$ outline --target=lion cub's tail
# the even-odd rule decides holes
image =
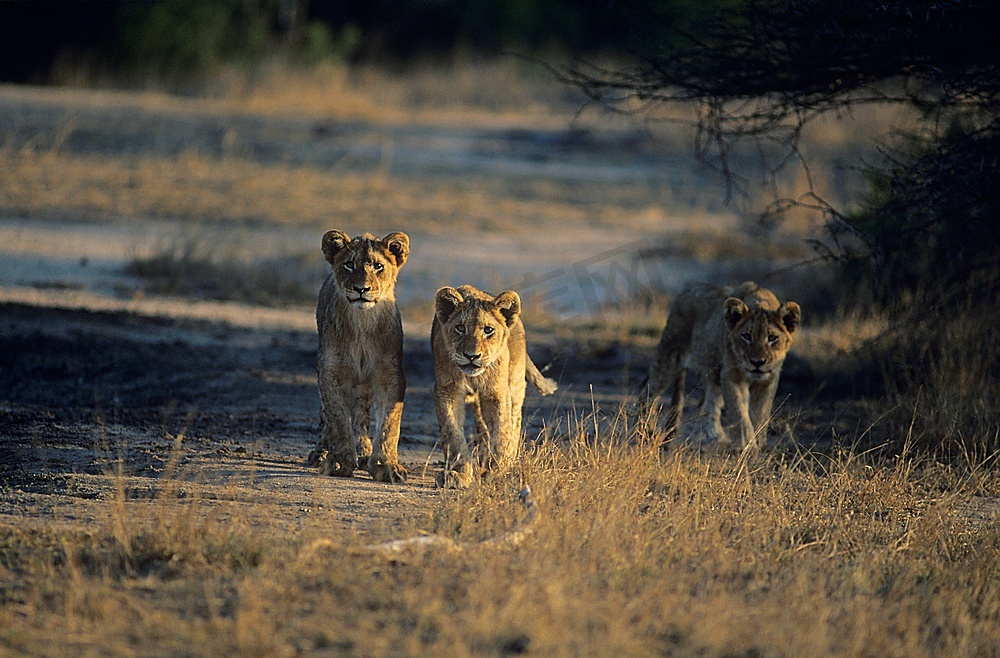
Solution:
[[[549,395],[555,392],[558,387],[556,382],[552,379],[543,376],[537,367],[533,362],[529,356],[526,360],[526,380],[530,383],[543,395]]]

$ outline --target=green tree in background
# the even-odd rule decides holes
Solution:
[[[169,2],[126,5],[122,12],[118,63],[131,63],[163,75],[180,76],[202,72],[221,61],[260,56],[272,43],[271,29],[278,7],[278,0],[216,0],[209,2],[194,0],[173,0]]]

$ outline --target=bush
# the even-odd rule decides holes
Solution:
[[[993,365],[1000,362],[1000,330],[995,320],[994,303],[1000,296],[1000,193],[994,181],[1000,180],[1000,138],[994,129],[971,130],[956,123],[940,140],[911,140],[911,154],[897,154],[890,169],[871,172],[871,190],[860,211],[848,217],[839,230],[849,229],[865,241],[867,249],[841,262],[842,277],[895,319],[886,335],[873,345],[864,377],[875,382],[893,411],[886,416],[917,443],[935,452],[993,451],[1000,448],[1000,383]]]
[[[978,278],[981,273],[995,271],[1000,258],[1000,136],[994,131],[967,131],[956,127],[939,141],[918,143],[920,150],[911,156],[901,155],[889,171],[872,172],[870,193],[861,210],[849,218],[849,225],[867,241],[872,258],[858,269],[859,260],[850,261],[851,275],[860,274],[871,282],[879,299],[892,299],[901,292],[920,293]]]
[[[260,56],[272,42],[271,27],[277,8],[273,0],[246,2],[238,0],[220,0],[213,2],[194,0],[177,0],[165,3],[139,4],[125,9],[119,19],[122,24],[113,67],[141,75],[153,74],[166,79],[180,80],[193,74],[203,73],[222,61],[242,58],[247,59]]]

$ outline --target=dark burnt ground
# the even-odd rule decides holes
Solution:
[[[142,317],[130,314],[48,309],[8,304],[0,307],[0,479],[6,486],[33,487],[39,479],[55,482],[68,473],[105,473],[120,462],[125,472],[154,474],[163,470],[178,435],[189,449],[211,454],[244,453],[267,446],[289,457],[303,451],[312,426],[314,349],[309,336],[291,332],[255,332],[213,323]]]

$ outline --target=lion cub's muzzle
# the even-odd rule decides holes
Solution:
[[[760,359],[748,358],[744,368],[751,379],[764,379],[771,376],[773,368],[771,363],[765,359]]]
[[[351,305],[358,306],[365,308],[372,308],[379,300],[379,295],[369,286],[348,286],[345,290],[346,296]]]
[[[453,355],[453,360],[461,371],[468,376],[477,376],[482,374],[487,369],[483,362],[481,354],[471,354],[457,353]]]

